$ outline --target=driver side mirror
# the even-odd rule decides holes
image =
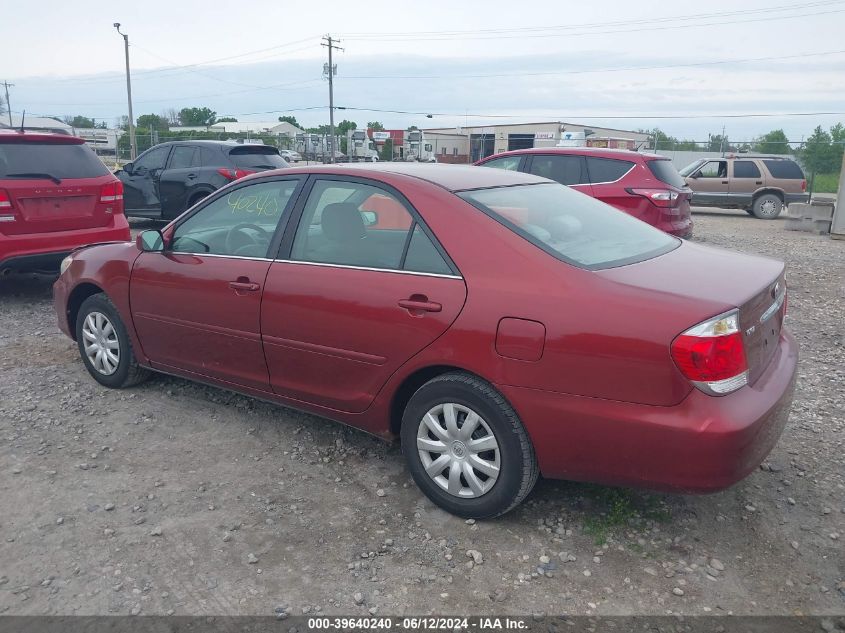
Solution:
[[[143,252],[163,252],[165,245],[163,235],[159,230],[152,229],[140,232],[136,239],[136,245],[139,250]]]
[[[134,168],[134,164],[131,162],[125,164],[122,168],[122,169],[126,174],[131,175],[133,174]]]

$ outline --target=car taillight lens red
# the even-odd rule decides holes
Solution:
[[[254,173],[256,173],[255,171],[239,169],[224,168],[220,168],[216,171],[220,174],[226,178],[233,181]]]
[[[12,205],[10,196],[4,189],[0,189],[0,211],[4,210],[11,209]]]
[[[806,179],[805,179],[803,180],[802,181],[802,192],[804,192],[806,191],[807,183]]]
[[[108,203],[115,202],[119,200],[123,200],[123,194],[124,190],[122,181],[117,181],[109,183],[102,186],[100,193],[100,203]]]
[[[632,194],[642,196],[650,200],[655,205],[659,207],[665,207],[670,208],[676,206],[679,202],[680,198],[680,194],[674,191],[662,189],[648,189],[630,188],[626,190]]]
[[[711,395],[722,395],[732,392],[747,384],[748,368],[742,334],[739,329],[739,319],[737,310],[701,323],[680,335],[671,343],[671,355],[682,374],[698,388]]]

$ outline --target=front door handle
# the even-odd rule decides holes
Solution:
[[[755,184],[760,185],[764,184],[763,183],[763,181],[759,180],[755,182]]]
[[[722,183],[720,184],[729,184],[729,181],[725,180],[720,182]]]
[[[400,300],[398,303],[399,306],[412,312],[440,312],[442,309],[442,304],[430,301],[423,295],[414,295],[408,299]]]
[[[194,173],[190,173],[185,176],[189,179],[195,179],[197,176],[198,175]]]
[[[260,285],[254,282],[250,282],[247,277],[239,277],[237,280],[229,282],[228,286],[238,292],[254,292],[260,290]]]

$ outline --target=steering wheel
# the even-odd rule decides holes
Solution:
[[[245,229],[251,229],[255,231],[263,238],[269,243],[270,235],[266,230],[257,225],[249,223],[240,223],[230,228],[226,234],[225,241],[226,252],[232,253],[245,246],[261,246],[262,244],[259,239],[245,231]],[[249,242],[245,244],[243,243],[238,244],[237,240],[243,241],[245,237]]]

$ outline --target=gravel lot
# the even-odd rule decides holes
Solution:
[[[0,614],[271,614],[280,606],[292,613],[357,614],[491,613],[532,614],[845,614],[845,483],[843,463],[845,430],[845,242],[783,230],[783,221],[758,221],[739,211],[695,214],[697,241],[786,259],[789,267],[789,324],[801,344],[800,377],[790,425],[766,464],[745,481],[718,495],[688,497],[542,480],[522,507],[495,522],[464,522],[437,509],[411,484],[398,447],[330,422],[182,380],[162,376],[128,391],[107,391],[87,376],[74,344],[57,331],[50,296],[51,279],[28,276],[0,280]]]

